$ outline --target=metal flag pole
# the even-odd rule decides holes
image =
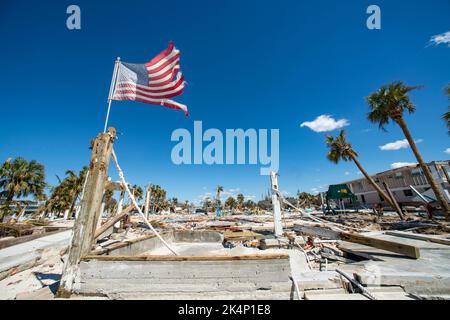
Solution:
[[[115,64],[111,82],[110,87],[110,89],[108,97],[108,104],[107,113],[105,121],[104,129],[103,133],[106,133],[107,127],[110,111],[111,103],[112,99],[115,89],[116,82],[117,78],[118,71],[120,63],[120,57],[117,57]]]

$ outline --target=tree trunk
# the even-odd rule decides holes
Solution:
[[[10,209],[9,207],[14,197],[14,192],[12,191],[10,191],[3,205],[5,209],[6,210],[1,210],[3,211],[0,217],[0,223],[2,223],[3,222],[6,215],[10,213]]]
[[[390,199],[389,197],[364,169],[356,157],[352,156],[352,159],[357,166],[361,172],[369,182],[375,189],[384,199],[385,201],[389,203],[393,210],[395,210],[398,214],[401,219],[404,220],[404,216],[402,212],[398,212],[395,205]]]
[[[440,188],[434,179],[432,175],[431,171],[424,161],[420,153],[419,152],[415,142],[412,137],[404,119],[402,117],[398,119],[394,119],[401,128],[412,150],[424,173],[435,195],[437,200],[440,204],[445,214],[446,219],[448,220],[450,216],[450,206],[446,200]]]
[[[75,214],[74,209],[79,195],[78,192],[75,196],[74,200],[72,202],[69,210],[69,214],[68,216],[69,218],[73,218]]]

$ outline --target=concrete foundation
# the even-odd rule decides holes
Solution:
[[[164,233],[163,238],[176,248],[177,243],[187,244],[191,243],[196,255],[147,255],[146,252],[159,251],[163,245],[160,240],[154,237],[145,237],[130,243],[116,244],[114,248],[106,249],[98,255],[93,255],[83,258],[80,264],[79,278],[75,286],[76,293],[84,295],[103,295],[111,298],[172,299],[292,299],[294,290],[290,278],[291,274],[289,254],[214,255],[202,254],[205,247],[220,248],[223,238],[220,233],[208,231],[184,231],[186,232]]]

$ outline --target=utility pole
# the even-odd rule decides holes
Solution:
[[[270,172],[271,184],[272,196],[272,200],[274,219],[274,233],[276,237],[281,237],[283,233],[281,217],[281,208],[278,193],[278,186],[277,173],[273,172]]]
[[[114,141],[116,137],[116,130],[110,127],[106,133],[100,133],[92,142],[91,147],[92,149],[88,177],[86,184],[86,188],[81,201],[81,209],[74,225],[67,259],[64,265],[60,284],[57,294],[58,297],[70,297],[78,272],[79,264],[81,257],[89,254],[93,245],[95,230],[101,213],[102,201],[107,180],[107,174]]]
[[[147,187],[146,193],[145,204],[144,213],[147,219],[148,219],[149,215],[149,205],[151,193],[151,185],[150,183]]]

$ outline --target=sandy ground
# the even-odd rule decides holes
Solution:
[[[44,249],[42,252],[41,258],[36,266],[29,269],[10,276],[0,281],[0,300],[15,299],[26,299],[32,295],[39,289],[46,288],[41,292],[46,293],[40,298],[53,298],[53,295],[56,291],[61,274],[63,265],[62,259],[66,256],[61,257],[60,253],[65,249],[66,245],[62,245]]]

